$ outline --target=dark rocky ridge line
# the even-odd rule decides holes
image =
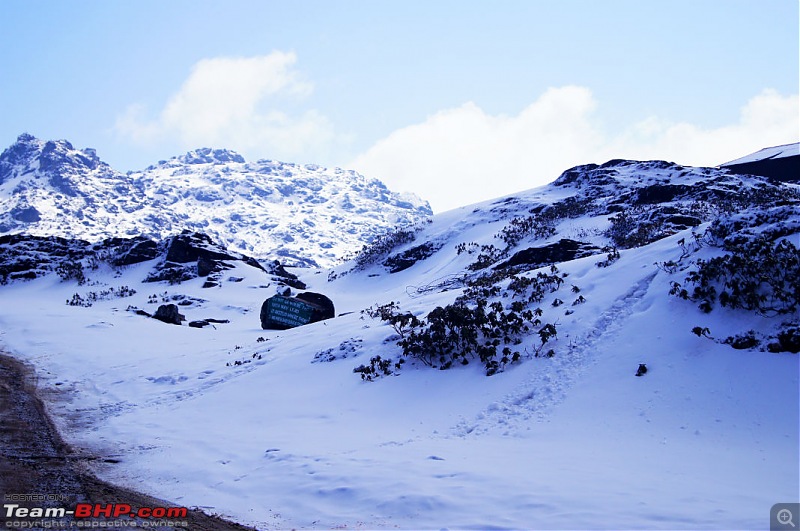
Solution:
[[[771,234],[790,234],[798,225],[792,214],[800,204],[800,189],[765,176],[735,174],[723,168],[691,167],[661,160],[643,161],[616,159],[602,164],[586,164],[566,170],[549,187],[566,196],[554,202],[540,202],[534,189],[477,206],[471,213],[471,222],[462,222],[456,232],[478,224],[506,221],[506,225],[495,237],[495,244],[479,245],[474,242],[463,242],[462,252],[475,253],[477,260],[469,269],[476,271],[492,266],[496,269],[525,267],[529,269],[596,254],[614,253],[619,249],[635,248],[724,217],[729,217],[742,228],[757,221],[744,218],[756,216]],[[396,231],[373,243],[358,259],[361,268],[379,262],[389,274],[403,271],[439,252],[450,252],[442,243],[453,234],[444,234],[432,239],[420,239],[417,231]],[[556,234],[556,224],[583,217],[606,217],[609,224],[592,235],[589,231],[556,241],[546,241]],[[333,272],[331,279],[348,272]]]
[[[97,268],[103,262],[115,268],[120,268],[161,258],[153,267],[145,280],[151,282],[166,281],[174,284],[199,277],[207,278],[204,287],[216,287],[221,281],[222,273],[233,267],[232,262],[242,262],[281,285],[304,289],[305,285],[276,261],[262,264],[254,258],[231,251],[214,242],[205,234],[185,231],[180,234],[158,241],[142,237],[128,238],[111,238],[95,243],[52,236],[10,235],[0,236],[0,285],[15,280],[30,280],[55,272],[65,280],[77,280],[80,284],[85,280],[87,272]]]

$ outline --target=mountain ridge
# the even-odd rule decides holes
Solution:
[[[223,149],[200,148],[152,165],[143,170],[121,173],[102,161],[91,147],[78,151],[67,140],[43,141],[25,132],[0,155],[0,234],[24,233],[41,236],[55,235],[95,241],[110,237],[144,236],[159,240],[186,230],[205,232],[220,242],[239,251],[265,259],[280,259],[290,265],[330,265],[392,227],[419,222],[432,214],[429,204],[414,195],[391,192],[383,183],[350,170],[264,160],[249,162],[236,152]]]
[[[0,235],[0,343],[14,355],[36,365],[48,407],[68,443],[82,455],[114,456],[87,464],[107,481],[148,486],[153,495],[184,505],[207,507],[257,528],[577,528],[762,528],[774,500],[789,499],[798,490],[798,392],[800,187],[766,178],[658,161],[613,161],[570,168],[551,184],[437,214],[427,221],[382,234],[353,259],[331,269],[264,267],[194,232],[156,242],[141,236],[95,244],[72,239]],[[330,299],[338,312],[330,319],[280,331],[261,329],[259,314],[266,298],[309,289]],[[164,162],[147,175],[168,174],[161,200],[172,201],[171,180],[197,177],[182,161]],[[232,155],[202,151],[188,155],[211,178],[223,179],[208,160]],[[190,325],[148,318],[172,304]],[[228,197],[223,185],[197,188],[201,192]]]
[[[771,146],[737,159],[720,164],[719,167],[727,169],[733,173],[757,175],[769,177],[786,182],[800,182],[800,142],[776,146]]]

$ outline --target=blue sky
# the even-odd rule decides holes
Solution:
[[[385,181],[392,189],[412,191],[431,201],[436,212],[549,182],[569,166],[619,157],[668,159],[687,164],[714,165],[770,145],[798,141],[798,4],[797,0],[499,1],[183,1],[4,0],[0,5],[0,146],[9,146],[22,131],[45,139],[66,138],[77,147],[96,147],[99,156],[121,171],[138,169],[197,147],[228,147],[252,160],[263,158],[352,168]]]

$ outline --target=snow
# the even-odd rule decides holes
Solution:
[[[794,143],[783,145],[765,148],[746,156],[721,164],[720,167],[742,164],[769,159],[775,159],[800,155],[800,143]]]
[[[398,194],[390,191],[377,179],[368,178],[353,171],[264,160],[248,162],[233,151],[200,149],[136,172],[120,173],[98,159],[87,166],[84,152],[75,149],[66,141],[46,142],[26,136],[0,154],[0,232],[78,238],[93,242],[109,237],[142,235],[163,239],[187,229],[202,231],[232,249],[259,258],[279,258],[286,263],[331,266],[344,255],[358,251],[364,243],[399,224],[413,224],[431,215],[430,205],[412,194]],[[25,223],[12,217],[11,212],[20,206],[36,208],[42,218],[37,222]],[[48,169],[41,169],[44,145],[52,145]]]
[[[726,314],[699,315],[693,305],[666,295],[670,276],[654,267],[654,261],[678,257],[677,235],[630,252],[608,268],[595,268],[596,256],[561,264],[588,301],[560,323],[561,354],[552,359],[536,358],[489,378],[475,365],[446,372],[414,367],[375,382],[362,382],[351,370],[375,354],[398,349],[382,342],[392,330],[357,313],[373,303],[394,300],[414,312],[451,301],[454,293],[431,293],[411,298],[405,292],[407,282],[458,270],[459,263],[421,263],[396,275],[350,275],[329,284],[323,275],[308,270],[302,279],[331,297],[345,316],[286,331],[261,331],[257,312],[271,291],[257,271],[244,265],[229,273],[246,280],[207,290],[199,279],[176,286],[139,284],[151,263],[130,267],[117,279],[108,270],[91,276],[95,282],[136,287],[134,297],[97,302],[91,308],[69,307],[62,301],[92,287],[60,282],[56,275],[3,287],[0,341],[16,355],[36,365],[51,410],[70,442],[87,451],[121,460],[98,469],[102,477],[187,506],[198,506],[262,529],[354,527],[435,529],[536,528],[764,528],[772,503],[796,499],[798,492],[798,356],[736,351],[688,333],[697,324],[715,331],[730,328]],[[124,311],[129,303],[147,309],[147,296],[165,291],[199,297],[209,302],[180,310],[190,319],[213,317],[232,321],[202,330],[169,325]],[[353,338],[364,340],[356,356],[327,363],[310,363],[316,352]],[[633,376],[639,363],[647,363],[650,371],[640,379]],[[497,230],[489,225],[482,227],[484,240]],[[250,362],[230,368],[235,360]]]
[[[490,244],[506,222],[538,201],[551,204],[575,193],[575,184],[520,192],[514,201],[493,200],[437,215],[406,248],[425,242],[442,243],[441,251],[393,275],[378,264],[345,274],[352,263],[335,268],[340,277],[329,283],[327,270],[293,269],[310,288],[333,299],[338,317],[286,331],[261,330],[258,309],[275,290],[264,273],[240,263],[222,277],[244,277],[242,282],[223,281],[219,288],[202,289],[203,278],[176,285],[141,283],[155,262],[128,267],[119,276],[103,266],[84,287],[50,276],[0,287],[0,346],[37,367],[39,386],[62,433],[79,451],[117,459],[119,463],[94,465],[103,478],[186,506],[199,507],[261,529],[399,528],[404,529],[765,529],[772,504],[797,500],[800,488],[800,391],[798,355],[737,350],[691,333],[693,326],[708,327],[717,338],[748,328],[768,329],[775,321],[720,308],[703,315],[693,303],[668,296],[672,276],[654,264],[681,256],[680,240],[691,241],[690,229],[636,249],[622,250],[620,259],[605,268],[595,266],[605,253],[558,264],[566,286],[542,302],[546,322],[558,322],[555,358],[530,357],[489,378],[477,362],[445,372],[407,363],[399,374],[364,383],[352,369],[376,355],[397,356],[391,327],[359,313],[373,304],[395,301],[418,316],[454,300],[460,290],[416,290],[463,273],[475,257],[453,251],[458,242]],[[184,294],[206,301],[181,308],[187,319],[227,319],[231,322],[201,329],[170,325],[125,311],[129,304],[154,312],[148,296]],[[658,183],[691,184],[701,181],[705,170],[645,171],[643,165],[618,170],[618,182],[637,187]],[[559,221],[557,234],[537,245],[580,234],[583,240],[602,247],[609,216],[585,216]],[[125,284],[138,290],[133,297],[101,301],[88,308],[65,305],[71,295]],[[571,307],[571,285],[577,286],[587,302]],[[327,363],[314,358],[325,350],[344,357]],[[693,258],[709,258],[720,251],[703,247]],[[644,377],[633,376],[642,362],[649,368]],[[563,307],[550,305],[556,295],[567,301]]]

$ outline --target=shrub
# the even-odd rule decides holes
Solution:
[[[525,238],[532,235],[537,239],[546,238],[555,234],[556,231],[552,217],[548,215],[540,214],[514,218],[495,237],[501,239],[506,245],[507,250],[514,247]]]
[[[538,307],[533,310],[532,305],[542,301],[545,295],[557,291],[563,283],[563,276],[558,275],[558,268],[552,267],[549,273],[539,272],[534,276],[512,276],[506,289],[502,290],[498,284],[506,279],[505,275],[484,275],[470,282],[469,287],[453,303],[435,308],[422,320],[409,313],[403,313],[396,302],[372,306],[362,311],[366,316],[379,319],[391,325],[401,338],[397,343],[402,349],[402,360],[407,357],[418,360],[427,366],[445,370],[456,364],[466,365],[476,358],[483,364],[488,376],[503,370],[507,364],[521,361],[521,353],[509,347],[520,345],[524,337],[535,332],[539,339],[539,345],[533,347],[533,356],[540,356],[546,344],[557,338],[556,323],[542,323],[543,311]],[[355,370],[368,380],[388,370],[390,365],[385,360],[377,359],[368,366],[362,365]],[[500,300],[488,301],[502,293],[504,298],[511,299],[506,306]],[[551,357],[556,354],[551,348],[544,356]]]
[[[490,245],[481,245],[479,254],[475,261],[466,268],[472,271],[477,271],[488,267],[506,256],[504,251],[497,248],[493,245],[489,244]]]
[[[417,262],[428,258],[441,249],[442,244],[436,244],[432,242],[426,242],[422,244],[395,255],[389,256],[383,263],[390,273],[394,273],[402,271],[412,266]]]
[[[800,353],[800,325],[797,323],[784,323],[781,330],[774,337],[775,341],[768,344],[767,349],[771,352],[783,352]]]
[[[589,212],[593,201],[591,198],[579,199],[575,195],[546,207],[542,215],[552,221],[565,218],[577,218]]]
[[[383,376],[387,376],[392,374],[391,367],[393,363],[391,359],[384,359],[379,356],[373,356],[370,361],[370,365],[360,365],[352,370],[353,372],[361,375],[362,380],[372,381],[376,378]],[[397,368],[402,364],[402,360],[396,364]]]
[[[71,306],[90,307],[92,306],[92,302],[85,300],[79,293],[74,293],[71,299],[67,299],[66,304]]]
[[[355,263],[354,270],[359,271],[379,261],[397,247],[414,241],[415,235],[419,228],[404,228],[391,231],[377,237],[369,244],[363,246],[361,250],[355,257]]]
[[[362,316],[365,314],[371,318],[377,318],[391,325],[395,331],[399,336],[404,337],[407,330],[411,328],[418,327],[420,323],[416,316],[409,312],[403,313],[397,313],[399,310],[399,304],[395,302],[391,302],[386,304],[373,306],[361,311]]]
[[[525,299],[530,303],[540,303],[548,293],[555,293],[560,288],[564,281],[562,276],[557,275],[558,270],[555,266],[551,266],[549,274],[543,272],[539,272],[533,277],[512,275],[508,287],[513,297],[517,297]]]
[[[66,300],[66,304],[71,306],[90,307],[96,302],[100,300],[109,300],[115,298],[123,298],[135,295],[137,291],[127,286],[121,286],[117,288],[111,288],[97,292],[93,291],[88,292],[85,297],[84,297],[77,293],[73,294],[72,298]]]
[[[707,313],[711,311],[717,302],[724,307],[754,311],[762,315],[776,315],[796,312],[800,303],[800,258],[797,248],[786,239],[775,244],[762,236],[733,245],[730,253],[707,260],[697,260],[697,270],[689,272],[684,282],[694,285],[691,292],[676,281],[672,283],[671,294],[699,303],[700,309]]]
[[[598,262],[596,262],[595,266],[603,268],[608,267],[615,262],[620,259],[620,254],[616,247],[611,246],[603,247],[602,251],[607,253],[606,259]]]
[[[691,331],[699,337],[705,337],[717,343],[728,345],[735,349],[742,350],[756,349],[776,353],[785,352],[800,353],[800,325],[796,320],[781,323],[776,329],[766,333],[761,333],[751,330],[729,336],[721,340],[712,337],[708,328],[696,326]]]
[[[70,262],[70,261],[61,262],[61,263],[56,268],[56,273],[60,276],[63,281],[76,280],[80,286],[82,285],[87,281],[84,272],[83,264],[79,261]]]
[[[639,247],[653,242],[667,235],[663,229],[663,224],[651,220],[650,215],[654,209],[646,207],[637,206],[619,213],[609,219],[611,225],[605,235],[612,240],[615,246],[624,249]]]
[[[474,242],[462,242],[456,245],[456,251],[457,255],[464,253],[471,255],[475,253],[479,249],[479,245]]]
[[[775,231],[754,226],[751,231],[729,217],[717,219],[702,236],[695,235],[692,247],[681,245],[683,252],[679,261],[656,264],[669,273],[688,267],[681,266],[682,260],[704,245],[722,246],[728,253],[708,260],[698,259],[685,278],[684,285],[676,281],[671,282],[670,295],[698,303],[699,309],[706,313],[711,312],[717,304],[729,308],[755,312],[765,317],[789,314],[795,317],[771,332],[760,334],[751,329],[720,340],[712,337],[708,328],[697,326],[692,329],[692,333],[738,349],[757,349],[773,352],[800,352],[800,335],[796,319],[800,301],[800,259],[797,248],[788,240],[778,240],[783,229]]]
[[[755,331],[749,329],[749,331],[726,338],[723,343],[729,344],[733,349],[742,350],[752,349],[760,345],[760,341],[756,336]]]

